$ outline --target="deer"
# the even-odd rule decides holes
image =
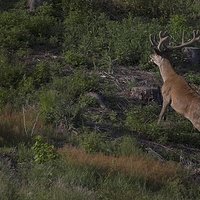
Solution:
[[[177,49],[181,49],[190,45],[200,40],[200,32],[195,30],[194,29],[192,39],[184,43],[184,31],[182,37],[182,43],[176,46],[170,45],[169,40],[169,36],[165,32],[159,31],[159,38],[151,34],[149,38],[154,51],[150,56],[150,62],[154,63],[159,69],[163,82],[162,89],[161,87],[161,92],[163,99],[162,108],[158,120],[157,124],[159,125],[169,105],[178,113],[183,116],[187,119],[192,123],[193,127],[200,131],[200,94],[192,88],[182,76],[176,73],[172,65],[170,60],[169,55],[172,51]]]

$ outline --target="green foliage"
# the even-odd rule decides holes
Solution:
[[[162,18],[166,20],[166,19],[172,15],[177,14],[189,14],[193,4],[190,0],[185,0],[184,2],[181,0],[173,1],[175,0],[166,0],[158,1],[160,0],[148,1],[148,2],[144,0],[128,0],[128,6],[134,14],[134,15],[141,16],[146,16],[150,18]]]
[[[29,21],[26,26],[27,30],[31,33],[29,42],[30,46],[42,45],[49,46],[47,45],[54,47],[59,45],[59,43],[58,39],[60,36],[62,29],[61,23],[54,17],[52,15],[52,9],[51,5],[50,5],[44,4],[46,5],[41,6],[39,10],[37,11],[37,15],[34,15],[29,18]]]
[[[55,160],[57,157],[57,155],[55,151],[54,146],[49,144],[45,142],[44,141],[42,137],[41,136],[37,136],[35,139],[35,142],[32,147],[33,152],[34,156],[34,161],[38,163],[46,163],[44,162]]]
[[[17,147],[17,161],[21,163],[27,162],[31,162],[33,157],[33,149],[32,149],[24,143],[19,143]]]
[[[41,92],[40,95],[40,111],[44,117],[46,121],[47,122],[51,123],[55,120],[56,116],[55,117],[56,113],[56,103],[58,99],[58,97],[56,91],[52,90],[48,90],[48,91]]]
[[[166,121],[162,120],[161,124],[157,126],[157,122],[159,114],[161,108],[153,104],[154,105],[149,105],[142,108],[142,110],[140,106],[135,106],[132,110],[127,112],[126,118],[125,121],[125,125],[131,130],[140,133],[144,134],[151,139],[156,140],[163,143],[170,142],[174,142],[187,144],[192,145],[199,147],[199,145],[196,141],[198,140],[199,136],[199,134],[192,128],[192,124],[190,122],[174,112],[169,112],[169,110],[166,114],[167,119]]]
[[[6,48],[10,50],[14,50],[18,49],[22,47],[25,48],[28,46],[44,45],[55,46],[59,46],[58,38],[60,38],[60,34],[62,30],[61,24],[55,17],[51,16],[52,12],[52,8],[51,5],[44,4],[46,5],[41,6],[36,15],[29,15],[26,11],[22,10],[18,10],[14,12],[4,12],[0,13],[0,39],[1,47]]]
[[[30,37],[30,33],[29,32],[26,28],[26,23],[27,23],[29,19],[25,11],[21,11],[19,10],[15,12],[4,12],[0,13],[0,47],[2,47],[11,50],[15,50],[22,47],[26,47],[27,46],[28,38]]]
[[[68,50],[67,52],[66,50],[65,57],[66,61],[70,64],[74,65],[75,66],[79,66],[84,64],[85,63],[85,59],[84,55],[78,53],[74,50]]]
[[[150,47],[148,38],[150,33],[154,32],[158,32],[161,28],[157,20],[153,20],[149,22],[142,22],[142,20],[132,17],[131,15],[126,19],[120,22],[116,21],[109,21],[104,14],[98,16],[94,13],[89,14],[85,13],[83,18],[82,12],[72,11],[69,16],[65,21],[66,31],[64,45],[67,50],[65,56],[67,62],[73,65],[81,65],[86,64],[95,68],[100,67],[107,68],[110,72],[114,64],[119,63],[138,63],[139,61],[145,63],[149,54]]]
[[[94,75],[89,75],[79,70],[72,75],[67,77],[59,78],[54,78],[52,85],[52,90],[45,90],[40,92],[40,109],[46,121],[49,123],[59,124],[63,119],[66,123],[75,124],[79,123],[80,121],[79,119],[82,111],[90,105],[95,105],[94,99],[86,94],[89,92],[98,90],[99,86],[99,79]]]
[[[174,15],[170,17],[169,26],[168,24],[169,30],[169,31],[173,36],[173,37],[179,44],[182,40],[182,36],[183,32],[185,32],[187,37],[187,33],[189,32],[190,34],[191,30],[189,29],[191,29],[189,25],[186,17],[184,16],[186,15]]]
[[[50,82],[52,77],[51,78],[51,73],[49,63],[43,62],[39,62],[41,63],[38,63],[35,67],[33,74],[31,77],[33,79],[33,83],[36,89],[37,89]]]
[[[18,0],[14,0],[6,1],[0,0],[0,11],[5,11],[14,7],[16,2],[20,1]]]
[[[137,140],[133,137],[127,136],[123,136],[121,139],[121,140],[118,146],[117,153],[120,155],[128,156],[133,155],[141,154],[142,152],[142,151],[139,147]]]
[[[166,0],[161,1],[131,0],[99,0],[79,0],[75,1],[67,0],[47,1],[36,9],[35,13],[28,13],[25,0],[0,1],[0,111],[8,103],[12,105],[12,109],[17,108],[21,110],[22,104],[39,106],[44,120],[55,128],[64,127],[62,134],[57,134],[58,130],[49,132],[50,137],[61,138],[66,138],[74,145],[81,146],[86,152],[93,153],[100,152],[104,154],[120,157],[135,155],[142,156],[142,152],[136,138],[132,136],[132,132],[145,138],[164,143],[179,143],[199,147],[200,134],[193,130],[190,122],[171,112],[167,113],[167,120],[158,125],[156,123],[161,108],[154,104],[141,107],[135,105],[125,113],[113,96],[119,91],[116,74],[99,78],[101,70],[110,73],[115,73],[115,69],[121,65],[126,66],[139,64],[144,69],[149,68],[148,62],[150,51],[149,34],[156,34],[161,30],[167,30],[172,36],[172,43],[180,43],[182,32],[186,31],[185,40],[191,37],[191,30],[199,28],[199,21],[200,11],[198,1]],[[37,137],[31,149],[25,144],[19,144],[16,149],[16,158],[11,156],[7,166],[3,161],[5,154],[0,153],[0,191],[2,199],[120,199],[199,199],[199,187],[184,183],[185,178],[175,180],[159,185],[131,177],[118,171],[114,173],[109,170],[86,166],[77,166],[59,159],[54,162],[47,162],[58,158],[53,146],[47,143],[41,137]],[[19,125],[12,124],[8,113],[1,121],[1,134],[0,141],[1,145],[13,145],[20,141],[26,141],[24,134],[23,119],[22,115],[14,117],[13,121],[18,121]],[[88,92],[102,92],[109,108],[102,111],[95,99],[88,95]],[[200,84],[197,74],[189,73],[186,77],[191,83]],[[17,170],[13,169],[8,164],[16,159]],[[75,128],[84,134],[71,134]],[[172,55],[177,58],[179,65],[181,54]],[[94,124],[101,128],[97,130],[93,128]],[[76,138],[71,142],[69,136]],[[131,103],[123,99],[124,103]],[[34,155],[35,162],[31,162]],[[124,135],[118,138],[118,134]],[[122,69],[118,68],[117,73]],[[100,129],[105,126],[105,130]]]
[[[2,88],[0,88],[0,109],[2,109],[5,105],[8,101],[9,103],[10,97],[13,96],[9,94],[14,91],[11,90],[10,89],[8,93],[8,89]]]
[[[95,74],[89,75],[83,71],[80,70],[76,72],[71,76],[67,78],[66,85],[65,84],[66,88],[65,89],[69,96],[71,96],[71,98],[74,98],[84,94],[87,92],[98,90],[99,86],[99,80],[97,76]]]
[[[81,147],[83,147],[85,151],[89,153],[101,152],[105,149],[103,149],[105,142],[105,140],[102,135],[101,135],[97,133],[91,132],[93,133],[88,133],[88,134],[86,133],[83,135],[80,143]]]
[[[95,153],[100,152],[106,155],[126,156],[137,155],[141,154],[142,156],[142,151],[139,146],[137,141],[136,138],[129,136],[123,136],[119,138],[113,139],[109,138],[111,137],[106,137],[106,135],[102,133],[90,132],[85,132],[82,136],[81,134],[81,139],[79,139],[78,144],[80,146],[88,153]]]
[[[198,73],[189,72],[188,74],[187,72],[186,78],[189,82],[193,84],[200,85],[200,77]]]
[[[0,64],[0,87],[8,89],[11,88],[16,88],[18,85],[23,75],[22,76],[23,70],[23,66],[18,65],[20,64],[14,66],[9,62],[8,58],[3,51],[2,53],[1,51],[0,56],[1,59]]]

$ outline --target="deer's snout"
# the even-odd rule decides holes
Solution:
[[[153,55],[148,56],[150,57],[149,63],[154,63]]]

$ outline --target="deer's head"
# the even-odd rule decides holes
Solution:
[[[154,50],[154,53],[150,55],[150,61],[157,65],[158,66],[160,66],[164,59],[168,58],[169,53],[173,50],[177,49],[181,49],[194,43],[195,42],[200,40],[200,32],[197,30],[196,32],[194,29],[193,34],[193,38],[190,40],[186,42],[184,42],[184,31],[182,37],[182,42],[180,45],[174,46],[170,46],[169,44],[169,40],[170,38],[165,31],[164,34],[161,30],[159,33],[159,39],[154,35],[150,35],[150,41],[152,46]]]

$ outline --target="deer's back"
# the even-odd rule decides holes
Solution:
[[[184,116],[188,118],[188,115],[191,115],[191,111],[193,113],[197,111],[198,112],[200,113],[200,95],[192,88],[189,85],[185,80],[184,78],[178,75],[174,77],[165,81],[162,88],[162,92],[164,95],[167,94],[171,101],[171,105],[174,110],[179,113],[184,115]]]

